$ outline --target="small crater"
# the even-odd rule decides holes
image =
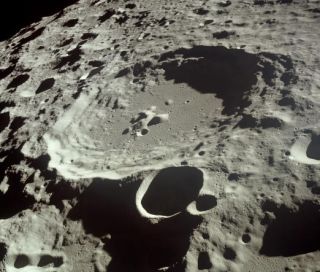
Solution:
[[[22,74],[20,75],[19,75],[12,80],[8,85],[6,89],[16,88],[26,82],[30,77],[28,74]]]
[[[212,268],[212,265],[208,252],[200,252],[198,258],[198,269],[200,270],[204,270]]]
[[[243,243],[249,243],[251,240],[251,236],[249,234],[245,233],[244,235],[243,233],[241,240],[242,238]]]
[[[145,135],[149,133],[149,130],[147,129],[142,129],[141,132],[142,135]]]
[[[50,89],[54,86],[55,82],[55,79],[53,78],[48,78],[44,80],[43,80],[40,84],[37,90],[36,89],[36,94],[37,94],[41,93]]]
[[[230,37],[235,35],[235,32],[233,31],[224,31],[226,30],[222,31],[216,32],[212,34],[212,37],[218,39],[223,39],[230,38]]]
[[[129,9],[133,9],[136,8],[136,4],[132,3],[129,3],[125,5],[125,8]]]
[[[153,117],[147,125],[150,126],[156,125],[161,123],[162,120],[161,119],[159,116],[154,116],[156,117]]]
[[[99,67],[103,65],[104,65],[105,62],[97,60],[91,60],[93,61],[89,61],[88,64],[93,67]]]
[[[69,38],[69,39],[62,40],[60,44],[59,43],[58,47],[63,47],[72,43],[73,42],[73,38]]]
[[[63,27],[73,27],[78,23],[78,19],[71,19],[69,20],[63,24]]]
[[[258,126],[264,128],[262,129],[275,128],[281,128],[283,125],[283,121],[277,118],[273,117],[265,117],[260,120],[260,125]]]
[[[236,253],[232,248],[228,247],[226,247],[224,251],[223,257],[227,260],[235,261],[233,260],[235,260],[237,255],[236,254]]]
[[[65,66],[66,65],[71,66],[77,62],[81,59],[82,51],[79,46],[74,49],[70,51],[69,51],[67,56],[61,58],[58,62],[54,68],[55,69],[59,69]]]
[[[236,173],[232,173],[228,175],[228,180],[231,181],[239,181],[240,179],[240,174]]]
[[[18,268],[22,268],[30,264],[30,260],[29,257],[23,254],[19,254],[21,255],[17,255],[17,256],[14,263],[14,267],[20,269]]]
[[[95,33],[91,33],[87,32],[89,33],[84,33],[81,37],[81,39],[87,40],[90,39],[94,39],[99,35]]]
[[[57,256],[46,255],[42,255],[40,258],[38,265],[38,267],[59,267],[63,265],[63,257]]]
[[[142,205],[146,210],[148,212],[152,214],[170,216],[182,211],[193,201],[198,197],[199,192],[203,185],[203,175],[202,171],[194,167],[189,167],[172,167],[161,170],[155,177],[142,199]],[[205,208],[207,203],[205,200],[201,201],[200,208],[205,205]]]
[[[231,5],[232,4],[230,0],[226,0],[228,1],[223,1],[218,3],[219,6],[223,7],[227,7]]]
[[[114,9],[107,9],[102,16],[100,16],[98,20],[101,22],[99,23],[102,23],[111,18],[116,13]]]
[[[115,22],[119,24],[120,25],[124,24],[129,18],[129,16],[125,13],[119,13],[121,14],[116,14],[118,15],[115,20]]]
[[[290,97],[286,96],[279,100],[278,104],[281,106],[291,106],[292,110],[293,109],[296,107],[296,103],[293,97]]]
[[[200,195],[196,201],[196,207],[199,212],[200,210],[200,212],[209,210],[217,206],[217,200],[215,196],[211,195]]]
[[[202,8],[200,8],[193,10],[194,13],[200,15],[207,15],[209,12],[210,11],[206,9],[201,7]]]

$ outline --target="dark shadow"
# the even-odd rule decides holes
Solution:
[[[243,113],[242,118],[237,124],[234,128],[238,127],[243,129],[248,128],[258,128],[267,129],[276,128],[280,128],[284,125],[282,120],[279,119],[274,117],[263,117],[260,119],[258,119],[248,114],[244,114]]]
[[[200,195],[196,201],[196,206],[197,210],[203,212],[201,211],[206,211],[213,208],[217,205],[217,200],[215,196],[211,195]]]
[[[14,118],[11,123],[9,128],[14,132],[15,132],[24,125],[25,121],[27,118],[19,116],[18,116]]]
[[[0,80],[4,79],[5,78],[12,73],[12,72],[15,68],[15,65],[12,65],[4,69],[0,69]]]
[[[38,267],[60,267],[63,263],[63,257],[58,256],[58,257],[53,256],[49,255],[42,255],[40,258],[38,265]]]
[[[31,160],[29,158],[28,163],[31,167],[35,169],[40,170],[41,174],[46,180],[55,181],[57,177],[57,173],[55,169],[49,170],[48,167],[50,159],[51,159],[49,155],[47,154],[43,154],[36,158]]]
[[[72,43],[73,42],[73,38],[68,38],[70,39],[65,39],[61,41],[61,43],[56,46],[60,47],[63,47]]]
[[[105,250],[109,253],[112,258],[107,271],[154,271],[162,267],[171,267],[171,271],[185,271],[185,265],[183,259],[189,247],[189,243],[190,236],[195,228],[201,223],[201,218],[185,213],[179,214],[178,216],[153,224],[140,216],[135,206],[135,195],[141,182],[129,180],[118,181],[95,179],[79,198],[79,202],[70,212],[69,217],[73,219],[81,219],[86,232],[101,238],[105,243]]]
[[[65,207],[65,206],[63,202],[65,200],[71,200],[79,195],[79,188],[73,184],[69,181],[66,181],[62,180],[58,182],[50,182],[47,187],[46,192],[51,195],[50,202],[50,204],[56,206],[62,213]]]
[[[161,66],[165,71],[165,76],[166,80],[174,80],[175,83],[186,83],[191,87],[201,93],[214,93],[217,97],[222,99],[224,108],[223,113],[229,115],[235,113],[238,109],[242,109],[252,104],[246,94],[250,91],[257,82],[257,77],[256,73],[260,70],[258,65],[260,58],[256,55],[247,53],[243,50],[232,49],[228,49],[224,47],[217,47],[197,46],[190,49],[181,49],[163,54],[160,59],[163,63]]]
[[[16,88],[26,82],[30,77],[28,74],[21,74],[17,76],[8,84],[7,89]]]
[[[81,59],[82,51],[79,46],[74,49],[70,51],[68,51],[68,55],[64,57],[61,58],[58,62],[54,68],[55,69],[59,69],[65,66],[66,65],[71,66],[77,62]]]
[[[268,256],[283,256],[287,257],[294,256],[301,254],[304,254],[320,250],[320,205],[310,201],[305,201],[298,204],[296,209],[290,208],[284,205],[279,206],[270,201],[266,201],[262,206],[263,211],[273,212],[275,216],[274,220],[268,223],[267,229],[263,238],[263,244],[260,250],[260,254]]]
[[[69,20],[63,24],[63,27],[73,27],[78,23],[78,19],[71,19]]]
[[[111,18],[116,13],[114,9],[108,9],[106,10],[105,10],[104,14],[98,18],[99,22],[102,23]]]
[[[209,256],[207,252],[200,252],[198,258],[198,269],[201,270],[206,270],[212,268],[212,264]]]
[[[320,182],[311,180],[308,180],[306,181],[307,189],[308,187],[312,194],[314,194],[319,195],[320,193]]]
[[[21,39],[15,47],[15,49],[20,49],[22,45],[23,45],[35,39],[40,36],[43,32],[45,28],[46,27],[42,27],[36,30],[28,36],[25,38]]]
[[[197,199],[199,192],[203,185],[203,172],[194,167],[172,167],[161,170],[153,180],[142,199],[142,205],[146,211],[152,214],[169,216],[184,210],[191,202]]]
[[[10,139],[11,140],[14,139],[14,136],[17,131],[23,126],[24,126],[26,118],[25,117],[17,116],[12,121],[9,127],[10,128],[10,132],[8,136],[7,141],[4,143],[9,144]]]
[[[7,254],[8,249],[8,245],[2,242],[0,242],[0,262],[2,262],[5,258]]]
[[[7,171],[14,165],[19,165],[25,158],[21,151],[22,145],[18,148],[0,152],[0,158],[4,160],[0,163],[0,181],[4,182],[3,181],[5,176],[7,177],[8,190],[4,193],[0,191],[0,219],[4,219],[9,218],[13,216],[21,211],[31,207],[35,202],[33,198],[27,195],[24,191],[25,184],[21,182],[22,177],[22,173],[13,171]]]
[[[55,82],[55,79],[53,78],[48,78],[44,80],[43,80],[40,84],[37,90],[36,89],[36,94],[37,94],[41,93],[50,89],[54,86]]]
[[[21,29],[35,22],[40,21],[42,17],[46,16],[50,16],[58,13],[65,8],[77,2],[77,0],[46,0],[48,1],[37,0],[21,1],[19,0],[3,1],[0,7],[1,14],[0,19],[0,41],[3,41],[11,37],[17,33]]]
[[[233,31],[227,31],[223,30],[223,31],[216,32],[212,34],[212,37],[218,39],[225,39],[230,38],[230,37],[235,35],[235,32]]]
[[[3,112],[5,113],[1,113],[0,116],[0,133],[9,125],[10,121],[10,116],[9,112]]]
[[[99,73],[103,70],[104,66],[100,66],[102,67],[98,67],[91,70],[87,78],[90,78],[94,76]]]
[[[311,141],[307,148],[306,153],[307,157],[308,157],[315,160],[320,160],[320,136],[313,136]]]
[[[83,36],[82,34],[81,39],[87,40],[92,39],[92,40],[96,38],[97,36],[98,38],[98,34],[94,33],[86,32],[88,33],[83,33]]]
[[[93,61],[89,61],[88,64],[91,66],[95,67],[99,67],[105,64],[105,62],[103,61],[95,60],[91,60]]]
[[[295,72],[292,61],[289,57],[265,52],[257,54],[248,53],[242,49],[229,49],[222,46],[196,46],[190,49],[182,48],[167,52],[159,56],[154,57],[159,60],[157,64],[147,61],[134,64],[130,69],[127,67],[121,70],[116,74],[115,78],[126,76],[131,72],[134,78],[133,83],[146,78],[148,72],[152,76],[160,76],[156,69],[163,69],[165,80],[173,80],[174,83],[185,83],[200,93],[206,94],[211,93],[222,100],[223,106],[223,114],[229,115],[242,113],[243,109],[251,105],[250,92],[257,92],[258,74],[260,74],[265,84],[274,88],[278,77],[286,86],[295,82],[297,78]]]
[[[0,104],[0,112],[4,109],[8,107],[15,107],[16,104],[12,101],[1,101]]]
[[[14,263],[14,267],[19,269],[24,267],[30,264],[30,260],[28,256],[23,254],[21,254],[17,256],[15,261]]]
[[[235,250],[233,248],[227,247],[224,250],[223,257],[227,260],[235,261],[233,260],[235,260],[237,256]]]

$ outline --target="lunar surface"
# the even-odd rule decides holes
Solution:
[[[320,0],[165,0],[153,1],[103,0],[39,1],[17,1],[6,12],[10,20],[1,19],[0,60],[0,272],[150,272],[157,271],[180,272],[186,271],[235,272],[320,272],[320,266],[320,28]]]

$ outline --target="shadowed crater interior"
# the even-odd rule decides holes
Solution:
[[[259,70],[259,63],[260,59],[258,55],[248,53],[243,50],[234,49],[230,49],[220,46],[216,47],[202,46],[197,46],[190,49],[179,49],[175,51],[166,53],[161,56],[160,61],[163,62],[161,66],[165,71],[165,80],[174,80],[175,83],[186,83],[191,87],[201,93],[214,93],[217,97],[222,99],[224,108],[223,113],[229,115],[252,104],[246,95],[253,87],[257,82],[257,73]]]
[[[198,211],[206,211],[210,209],[211,209],[217,205],[217,200],[215,196],[211,195],[202,195],[201,197],[200,195],[196,202],[196,207]]]
[[[96,179],[87,187],[79,198],[79,202],[69,213],[70,218],[76,220],[82,220],[83,225],[87,233],[91,233],[96,236],[101,238],[105,244],[104,248],[112,258],[112,259],[106,271],[158,271],[157,269],[165,267],[170,267],[170,271],[185,271],[184,257],[189,249],[190,241],[190,237],[195,229],[202,221],[201,217],[191,215],[186,212],[171,218],[166,219],[154,225],[146,219],[141,217],[135,206],[135,196],[142,180],[132,180],[132,178],[127,180],[116,181],[100,179]]]
[[[259,253],[268,256],[284,256],[286,257],[309,253],[320,250],[320,234],[319,230],[320,226],[320,205],[310,201],[306,201],[298,205],[297,209],[290,208],[284,205],[278,206],[271,201],[266,201],[261,208],[266,211],[273,212],[276,218],[272,222],[267,222],[268,226],[263,238],[263,244]]]
[[[142,199],[142,205],[146,211],[152,214],[169,216],[184,210],[188,205],[198,197],[199,192],[203,185],[203,175],[202,171],[194,167],[171,167],[162,170],[156,175]]]
[[[320,136],[314,136],[313,135],[312,140],[308,146],[307,149],[306,153],[307,157],[312,158],[310,159],[320,160]]]
[[[126,68],[118,72],[116,77],[127,76],[130,70],[136,81],[143,80],[148,73],[152,76],[157,74],[156,70],[161,68],[164,72],[164,79],[170,81],[171,79],[175,83],[185,83],[192,88],[200,93],[207,94],[212,93],[218,98],[222,99],[223,107],[222,113],[228,115],[240,113],[252,103],[250,97],[252,92],[261,92],[257,86],[260,86],[260,75],[264,82],[262,85],[273,87],[275,86],[277,77],[286,86],[295,82],[296,79],[294,67],[291,59],[286,56],[264,52],[256,54],[247,52],[242,49],[232,49],[221,46],[195,46],[191,48],[182,48],[164,53],[157,57],[159,63],[153,64],[149,61],[137,63],[131,67],[131,69]]]

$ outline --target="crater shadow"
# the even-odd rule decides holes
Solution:
[[[199,192],[203,185],[203,175],[202,171],[194,167],[169,167],[171,168],[166,168],[160,171],[153,180],[142,199],[141,203],[145,210],[151,214],[168,216],[173,215],[183,210],[193,201],[198,197]]]
[[[8,85],[6,89],[16,88],[26,82],[30,77],[28,74],[21,74],[19,75],[12,79],[12,80]]]
[[[51,266],[57,268],[55,267],[59,267],[63,265],[63,257],[57,256],[46,255],[42,255],[40,258],[38,265],[38,267],[47,267]]]
[[[320,160],[320,136],[313,136],[311,141],[307,148],[306,153],[307,157],[308,157],[315,160]]]
[[[160,65],[165,71],[165,80],[174,80],[175,83],[186,83],[192,88],[201,93],[214,93],[217,97],[222,99],[224,108],[223,113],[229,115],[235,113],[237,108],[242,109],[250,105],[250,101],[245,95],[257,82],[257,73],[259,69],[258,63],[260,59],[257,55],[247,53],[243,50],[232,49],[228,49],[224,47],[217,47],[197,46],[190,49],[179,49],[176,51],[163,54],[159,60],[164,62]]]
[[[253,92],[259,92],[259,87],[258,79],[264,80],[264,84],[274,88],[278,77],[285,87],[296,82],[297,78],[295,74],[293,63],[290,57],[264,52],[256,54],[249,53],[241,49],[229,49],[222,46],[195,46],[191,48],[182,48],[164,53],[159,56],[154,56],[159,62],[155,64],[149,61],[134,64],[130,69],[128,67],[121,70],[116,74],[115,78],[126,76],[131,72],[136,82],[143,80],[149,75],[157,77],[160,72],[155,70],[163,70],[164,79],[168,81],[173,80],[174,83],[185,83],[192,88],[202,94],[215,94],[216,97],[222,99],[223,108],[222,113],[226,115],[239,114],[252,103],[251,98]]]
[[[136,209],[135,202],[135,196],[141,181],[124,180],[118,181],[95,179],[84,191],[80,197],[78,204],[69,212],[69,217],[74,220],[82,220],[83,225],[87,233],[100,237],[105,244],[104,249],[111,255],[112,260],[108,266],[107,271],[155,271],[160,268],[165,267],[170,267],[171,271],[185,271],[184,257],[189,249],[190,237],[194,229],[201,223],[202,219],[197,216],[193,216],[187,213],[183,213],[155,224],[153,224],[146,219],[141,217]]]
[[[319,230],[320,226],[320,205],[311,201],[304,201],[298,205],[297,209],[293,209],[283,205],[277,207],[275,203],[268,201],[262,205],[263,210],[273,212],[276,218],[268,224],[268,226],[263,238],[263,243],[260,250],[260,254],[273,257],[280,256],[289,257],[312,252],[320,250],[320,234]]]
[[[0,158],[2,161],[0,165],[0,182],[1,184],[6,176],[8,188],[6,192],[0,192],[0,219],[6,219],[11,217],[23,210],[30,208],[35,202],[33,198],[27,195],[24,191],[25,183],[24,185],[21,181],[23,173],[19,172],[6,171],[14,165],[19,165],[25,158],[21,151],[22,145],[20,147],[16,149],[12,148],[11,150],[5,151],[0,151]]]
[[[57,63],[53,69],[59,69],[65,66],[66,65],[71,66],[78,62],[81,58],[82,53],[83,53],[79,45],[76,48],[68,52],[68,55],[66,56],[61,57],[61,59],[57,61]]]

